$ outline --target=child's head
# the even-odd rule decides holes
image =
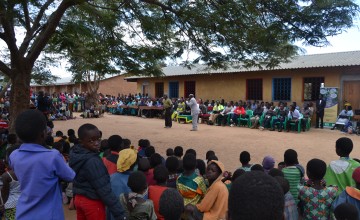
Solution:
[[[271,169],[274,168],[275,164],[275,162],[274,158],[270,156],[265,156],[267,157],[264,157],[262,164],[263,167],[266,172],[267,172]]]
[[[242,151],[240,154],[240,161],[243,166],[246,165],[248,165],[251,159],[250,157],[250,153],[246,151]]]
[[[73,129],[68,129],[67,134],[70,138],[70,136],[75,136],[75,130]]]
[[[349,157],[350,153],[351,153],[353,148],[353,144],[352,140],[346,137],[341,137],[343,138],[339,138],[336,142],[336,152],[338,156],[343,157]]]
[[[323,161],[319,159],[311,159],[307,164],[307,174],[309,178],[309,179],[314,180],[322,180],[325,175],[326,171],[326,163]]]
[[[122,149],[123,144],[123,140],[121,136],[117,135],[113,135],[109,137],[108,141],[108,145],[111,151],[113,151],[120,152]]]
[[[273,176],[271,177],[281,176],[279,177],[284,177],[284,174],[280,169],[274,168],[270,170],[269,169],[268,175]]]
[[[145,155],[148,159],[149,158],[154,154],[155,154],[155,148],[152,146],[148,146],[150,147],[146,147],[145,150]]]
[[[128,139],[123,139],[123,149],[127,149],[130,148],[131,144],[131,141]]]
[[[174,150],[172,148],[168,148],[166,151],[166,155],[167,157],[174,156]]]
[[[209,158],[211,156],[215,156],[215,152],[212,150],[210,150],[206,152],[206,160],[209,161],[210,161]]]
[[[179,220],[181,216],[184,211],[184,200],[180,193],[176,189],[168,188],[162,194],[159,201],[159,213],[164,216],[165,220]]]
[[[246,173],[246,171],[242,169],[237,169],[233,174],[231,180],[233,182],[239,177]]]
[[[137,154],[135,150],[131,149],[124,149],[119,152],[119,157],[117,161],[117,171],[120,172],[124,172],[129,170],[133,170],[134,166],[135,167],[137,160]]]
[[[181,158],[183,155],[183,148],[180,146],[176,146],[174,149],[174,155],[177,157]]]
[[[108,144],[108,139],[102,139],[100,142],[100,152],[104,152],[110,149],[109,145]]]
[[[298,156],[296,151],[292,149],[289,149],[285,151],[284,156],[284,161],[286,165],[287,166],[291,166],[297,164],[298,164],[298,158],[297,158]]]
[[[350,203],[342,203],[335,208],[334,213],[336,220],[358,220],[359,218],[359,213],[356,207]]]
[[[139,147],[144,148],[146,148],[150,146],[150,141],[147,139],[140,139],[138,143]]]
[[[215,180],[219,178],[219,177],[224,171],[224,166],[221,162],[217,161],[210,161],[206,169],[206,177],[210,183],[214,182]]]
[[[140,158],[138,162],[138,170],[143,172],[147,172],[151,167],[150,162],[148,158]]]
[[[99,152],[100,146],[100,133],[98,129],[95,125],[87,123],[79,127],[78,132],[79,142],[81,143],[82,147],[91,151],[95,152]]]
[[[277,182],[278,182],[281,187],[283,191],[284,195],[288,192],[289,192],[290,188],[289,181],[283,177],[279,176],[275,176],[277,177],[274,177]]]
[[[131,191],[136,193],[139,194],[143,194],[146,190],[148,186],[147,185],[146,177],[144,173],[139,171],[135,171],[130,174],[127,185],[131,190]]]
[[[162,165],[158,165],[158,166],[154,168],[154,177],[153,177],[155,181],[156,181],[158,185],[165,184],[167,179],[169,175],[169,173],[166,167]]]
[[[194,171],[196,167],[196,159],[195,155],[190,153],[191,154],[185,154],[184,158],[183,159],[183,169],[186,171],[191,172],[189,171]]]
[[[189,149],[185,152],[185,156],[187,154],[192,154],[196,157],[197,154],[195,150],[190,148],[191,149]]]
[[[166,167],[170,173],[177,173],[177,171],[179,167],[179,161],[177,157],[168,157],[166,160],[166,164],[165,162]]]
[[[241,219],[247,220],[258,219],[266,219],[279,220],[283,219],[284,201],[284,196],[283,191],[274,178],[262,172],[247,172],[235,180],[232,185],[229,195],[229,199],[228,210],[230,219],[234,220]],[[241,209],[238,207],[246,207]]]
[[[205,174],[206,170],[206,165],[204,161],[200,159],[198,159],[196,160],[197,164],[196,162],[196,167],[199,171],[201,176],[203,176]]]
[[[156,168],[155,167],[162,164],[162,158],[160,154],[156,153],[154,153],[150,158],[150,164],[152,168]]]
[[[17,142],[17,138],[16,134],[10,134],[7,136],[7,140],[9,144],[15,144]]]
[[[216,155],[212,155],[208,157],[210,158],[207,159],[207,163],[208,163],[212,160],[214,160],[218,161],[218,157]]]
[[[58,137],[62,137],[63,136],[63,132],[61,131],[56,131],[55,136]]]
[[[264,168],[259,164],[253,164],[255,165],[251,166],[250,170],[251,168],[251,171],[259,171],[264,172]]]
[[[44,143],[46,136],[46,119],[42,112],[41,112],[37,110],[26,110],[18,115],[15,122],[15,128],[17,136],[25,143],[31,143],[44,144]]]

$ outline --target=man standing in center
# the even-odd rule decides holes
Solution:
[[[199,105],[197,103],[196,99],[195,99],[193,94],[190,94],[189,97],[190,100],[185,103],[191,108],[192,124],[192,129],[189,131],[196,131],[198,130],[197,125],[198,121],[199,109]]]
[[[165,120],[165,127],[163,128],[171,128],[172,126],[171,114],[172,102],[165,93],[163,96],[163,105],[165,112],[165,116],[164,114]]]
[[[320,128],[323,128],[323,126],[324,110],[326,105],[326,101],[323,96],[323,95],[320,94],[319,98],[316,103],[316,124],[315,128],[319,128],[319,120],[320,122]]]

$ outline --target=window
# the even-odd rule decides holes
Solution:
[[[195,93],[196,85],[195,81],[185,81],[184,85],[185,84],[184,88],[185,90],[185,97],[187,97],[191,94],[193,94],[195,97]]]
[[[311,77],[307,78],[304,78],[304,101],[316,101],[319,97],[321,85],[324,83],[324,77]]]
[[[291,78],[274,78],[273,81],[273,100],[276,101],[290,101],[291,99]]]
[[[169,98],[178,98],[179,96],[179,83],[177,82],[169,82]]]
[[[155,97],[158,98],[163,96],[164,94],[164,83],[160,82],[156,83],[155,84]]]
[[[248,79],[246,80],[247,90],[247,100],[262,100],[263,98],[263,84],[262,79]]]

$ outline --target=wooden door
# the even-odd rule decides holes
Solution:
[[[351,103],[352,105],[353,110],[358,109],[360,109],[360,81],[346,81],[344,82],[343,93],[343,101],[345,101],[345,100]]]

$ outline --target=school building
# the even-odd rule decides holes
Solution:
[[[130,93],[133,94],[137,91],[137,86],[135,82],[129,82],[125,79],[126,75],[117,75],[119,76],[114,76],[101,80],[100,79],[98,92],[107,95],[118,96],[118,94],[122,95],[123,94],[125,95]],[[75,92],[80,93],[89,91],[90,86],[88,82],[77,83],[71,82],[64,82],[62,83],[56,83],[48,85],[31,85],[31,87],[33,92],[43,91],[46,93],[51,94],[56,93],[56,94],[65,92],[69,93],[74,94]]]
[[[272,69],[248,68],[244,68],[240,65],[221,70],[210,69],[202,65],[198,65],[190,69],[178,66],[170,66],[163,69],[164,75],[160,77],[154,77],[136,76],[125,78],[130,82],[137,82],[137,92],[143,93],[147,93],[152,97],[160,97],[166,92],[171,98],[186,97],[190,94],[195,94],[196,98],[220,100],[221,99],[237,101],[240,100],[252,100],[297,102],[299,105],[306,101],[314,101],[318,98],[321,87],[339,87],[339,107],[340,109],[344,100],[351,102],[354,109],[360,109],[360,51],[353,51],[351,52],[344,52],[324,54],[298,56],[288,63],[281,63],[279,66]]]

